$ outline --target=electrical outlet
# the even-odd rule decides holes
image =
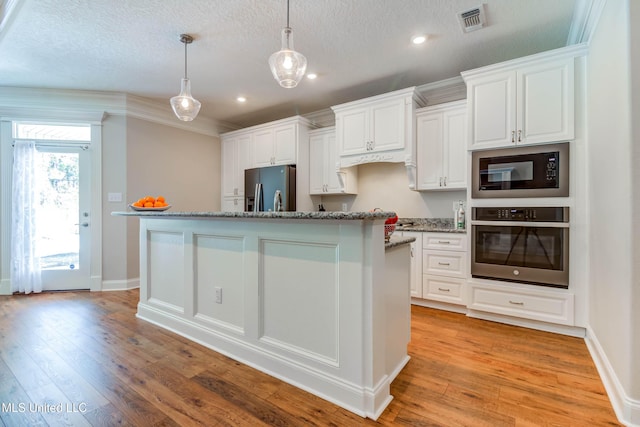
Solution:
[[[222,288],[220,287],[216,287],[214,288],[215,292],[215,303],[221,304],[222,302]]]
[[[342,211],[346,212],[348,209],[347,203],[342,203]]]
[[[111,202],[122,202],[122,193],[108,193],[108,201]]]

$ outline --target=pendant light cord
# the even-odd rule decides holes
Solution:
[[[289,0],[287,0],[287,25],[286,25],[288,29],[290,27],[289,22]]]
[[[185,52],[185,66],[184,64],[185,69],[184,76],[185,74],[185,79],[187,79],[187,43],[185,40],[184,44]]]

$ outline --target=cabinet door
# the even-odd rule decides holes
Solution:
[[[296,146],[296,125],[288,125],[281,127],[275,128],[273,132],[274,143],[273,148],[273,160],[275,165],[284,165],[295,164],[297,163]]]
[[[466,121],[466,107],[456,110],[443,113],[443,176],[443,186],[447,189],[465,189],[467,186],[467,145],[466,132],[467,128]]]
[[[545,143],[574,139],[574,59],[551,62],[525,68],[518,72],[518,84],[517,97],[518,101],[517,120],[518,124],[517,133],[518,143],[526,144]]]
[[[341,155],[361,154],[367,152],[367,144],[369,141],[369,112],[368,108],[362,108],[360,109],[355,109],[342,112],[336,115],[336,126],[339,137],[340,145],[339,149]]]
[[[419,190],[441,189],[442,185],[442,179],[443,175],[442,170],[443,154],[442,150],[443,140],[442,130],[443,124],[443,113],[433,113],[417,116],[417,186]]]
[[[222,199],[222,203],[221,210],[224,212],[242,212],[244,209],[244,198],[236,197],[226,197]]]
[[[377,104],[371,107],[371,136],[370,138],[373,142],[373,151],[375,152],[396,149],[401,149],[405,147],[405,113],[404,109],[405,99],[400,99]]]
[[[222,173],[221,177],[222,181],[222,197],[231,197],[236,195],[238,190],[237,184],[236,167],[237,156],[236,155],[236,139],[222,139],[221,152],[222,163],[221,165]]]
[[[415,237],[416,241],[410,243],[410,289],[411,297],[418,298],[423,298],[422,273],[422,232],[409,232],[403,231],[401,236],[408,237]]]
[[[325,140],[326,147],[325,156],[326,177],[325,179],[328,193],[338,194],[342,194],[344,190],[339,180],[336,166],[338,161],[337,146],[335,133],[326,134],[326,142]]]
[[[253,135],[254,157],[254,167],[261,167],[273,165],[274,139],[273,129],[269,128],[255,132]]]
[[[244,196],[244,173],[245,169],[253,168],[252,162],[253,156],[252,139],[250,134],[238,136],[236,144],[236,172],[235,170],[236,178],[236,183],[238,190],[237,195]]]
[[[324,194],[325,179],[324,175],[327,168],[326,149],[326,135],[321,134],[311,136],[309,142],[309,153],[310,157],[309,162],[309,170],[310,174],[309,178],[310,194]]]
[[[473,80],[468,83],[469,121],[470,145],[469,149],[479,149],[509,146],[515,144],[516,116],[516,74],[514,70],[509,72],[499,73]]]

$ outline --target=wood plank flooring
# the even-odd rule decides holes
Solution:
[[[100,293],[78,292],[53,293],[25,296],[0,297],[0,426],[241,426],[596,426],[619,425],[583,340],[569,337],[469,318],[462,315],[414,306],[412,310],[412,339],[409,349],[411,360],[392,384],[394,399],[377,422],[362,418],[321,399],[135,317],[138,290]]]

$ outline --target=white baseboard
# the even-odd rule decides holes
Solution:
[[[618,378],[615,371],[609,361],[593,330],[588,326],[585,342],[600,376],[619,421],[626,426],[640,426],[640,401],[631,398],[627,395]]]
[[[463,314],[467,314],[468,311],[466,306],[447,303],[437,301],[429,300],[418,298],[412,298],[410,304],[424,307],[437,309],[447,311]]]
[[[116,291],[134,289],[140,287],[140,281],[138,277],[133,279],[121,280],[106,280],[102,282],[101,291]]]

